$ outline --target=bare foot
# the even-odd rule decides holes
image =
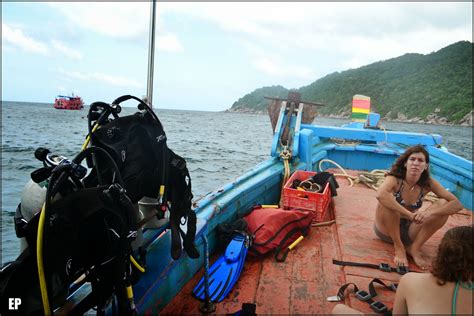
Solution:
[[[408,266],[408,260],[406,254],[406,252],[404,248],[395,248],[395,250],[394,263],[396,267],[399,266]]]
[[[406,250],[406,251],[412,258],[415,264],[419,267],[424,270],[429,268],[431,264],[430,265],[430,261],[426,259],[424,255],[423,256],[420,250],[413,249],[410,247],[409,246]]]

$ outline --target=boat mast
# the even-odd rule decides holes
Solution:
[[[154,63],[154,59],[155,37],[155,28],[156,6],[156,0],[151,1],[150,24],[149,39],[148,62],[147,88],[147,96],[146,94],[147,101],[150,107],[152,107],[153,101],[152,103],[153,93],[153,85]]]

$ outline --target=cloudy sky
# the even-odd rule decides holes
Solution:
[[[373,3],[272,2],[254,3],[247,2],[233,3],[184,3],[158,2],[153,106],[160,108],[219,111],[227,109],[241,96],[263,86],[282,85],[288,88],[298,88],[336,71],[342,71],[409,53],[428,54],[460,40],[472,41],[472,2]],[[141,97],[146,94],[150,3],[91,3],[24,3],[2,2],[2,100],[16,101],[53,102],[56,94],[80,94],[87,104],[96,101],[110,102],[119,95],[132,94]]]

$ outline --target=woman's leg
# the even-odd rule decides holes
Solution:
[[[394,262],[396,266],[407,266],[408,262],[405,248],[402,242],[400,235],[400,215],[398,212],[392,211],[384,207],[380,204],[378,204],[376,212],[375,221],[375,226],[381,233],[390,237],[394,245],[395,256],[394,257]]]
[[[430,266],[430,262],[423,257],[421,250],[421,248],[430,237],[445,224],[449,216],[447,215],[431,215],[426,218],[423,224],[417,224],[413,223],[410,225],[409,232],[410,239],[414,242],[408,247],[407,246],[407,251],[413,259],[418,266],[422,268],[426,268]],[[432,208],[436,208],[448,202],[444,199],[440,199],[427,208],[427,212]]]

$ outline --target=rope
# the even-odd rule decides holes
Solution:
[[[347,146],[355,146],[360,144],[362,142],[354,140],[350,140],[338,138],[330,138],[331,141],[338,145]]]
[[[334,200],[331,199],[329,203],[327,212],[329,212],[329,215],[332,220],[330,220],[323,222],[317,222],[313,221],[311,225],[313,227],[317,227],[328,226],[336,222],[335,217],[335,204]]]
[[[370,172],[360,172],[357,179],[353,182],[358,183],[362,183],[371,188],[377,191],[380,186],[383,182],[386,174],[389,171],[385,170],[374,170]],[[435,202],[439,200],[439,198],[436,194],[432,192],[428,192],[423,198],[423,200],[431,202]]]
[[[323,172],[322,164],[326,162],[335,165],[342,172],[334,174],[333,176],[344,177],[348,180],[351,187],[356,183],[362,183],[375,190],[377,190],[383,182],[387,170],[374,169],[370,172],[361,172],[356,176],[352,176],[347,173],[344,168],[339,165],[339,164],[332,160],[326,159],[322,159],[319,163],[319,170]]]
[[[283,196],[283,192],[284,186],[288,179],[289,179],[290,173],[289,161],[292,157],[291,153],[288,149],[287,146],[283,146],[283,150],[281,151],[280,156],[282,158],[284,165],[284,174],[282,183],[281,188],[280,201],[280,205],[284,205],[282,200]]]
[[[439,198],[435,193],[431,192],[427,193],[423,198],[423,200],[429,201],[433,203],[439,200]]]
[[[376,169],[369,172],[361,172],[359,173],[357,178],[354,183],[362,183],[371,188],[377,191],[380,186],[383,182],[385,178],[385,176],[388,171],[386,170],[380,170]]]
[[[352,188],[353,184],[353,180],[357,178],[353,176],[348,175],[344,168],[339,165],[339,164],[332,160],[326,159],[322,159],[319,163],[319,165],[318,166],[320,171],[324,171],[322,168],[322,163],[326,162],[334,165],[343,172],[334,174],[334,176],[345,177],[349,182],[349,184]]]
[[[319,222],[314,222],[310,225],[313,227],[316,227],[327,226],[332,224],[336,222],[335,220],[329,220],[331,221]]]
[[[334,161],[327,159],[322,159],[319,163],[319,170],[323,172],[322,165],[323,162],[330,163],[336,166],[343,173],[337,173],[333,175],[335,176],[344,177],[348,180],[351,187],[352,187],[354,183],[361,183],[374,190],[377,191],[380,186],[383,182],[388,171],[388,170],[375,169],[369,172],[361,172],[356,176],[351,176],[345,171],[346,170]],[[431,202],[435,202],[440,199],[432,192],[428,192],[422,199]]]

